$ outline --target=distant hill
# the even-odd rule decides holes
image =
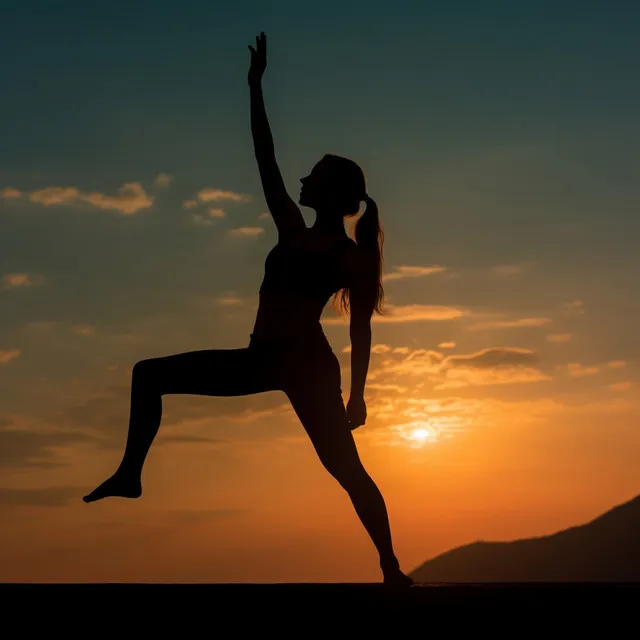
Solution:
[[[548,536],[516,540],[509,542],[477,542],[456,548],[427,561],[410,574],[414,580],[422,582],[518,582],[541,581],[547,582],[564,581],[604,581],[640,581],[640,495],[630,501],[614,508],[588,523],[561,531]]]

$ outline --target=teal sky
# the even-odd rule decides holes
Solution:
[[[537,384],[495,384],[464,377],[466,386],[431,389],[426,380],[409,387],[408,395],[455,395],[527,402],[566,398],[627,404],[633,410],[640,352],[639,241],[640,163],[639,5],[625,1],[348,2],[296,3],[288,1],[185,2],[21,2],[3,1],[0,24],[0,431],[0,484],[9,489],[96,485],[95,468],[72,474],[74,450],[110,432],[104,469],[113,464],[124,434],[130,368],[137,360],[195,349],[245,347],[251,330],[264,261],[277,236],[262,195],[249,128],[248,46],[261,30],[269,37],[264,91],[281,169],[290,192],[297,200],[299,181],[326,151],[354,158],[366,172],[369,193],[378,203],[386,235],[385,266],[388,301],[399,314],[397,322],[374,324],[374,343],[476,358],[484,349],[496,349],[497,367],[534,365]],[[183,419],[220,413],[216,438],[265,437],[269,416],[238,433],[226,419],[235,412],[270,410],[279,403],[268,396],[212,405],[186,399],[174,407]],[[325,330],[347,368],[348,331],[329,322]],[[410,278],[401,267],[422,267],[423,275]],[[418,321],[408,318],[407,305],[418,305]],[[390,384],[397,384],[388,364],[380,363]],[[485,372],[494,363],[473,365]]]

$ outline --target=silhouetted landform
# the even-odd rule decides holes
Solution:
[[[484,582],[634,582],[640,581],[640,495],[630,501],[618,506],[589,522],[548,536],[504,542],[488,542],[480,541],[451,550],[424,563],[410,574],[414,580],[422,582]]]

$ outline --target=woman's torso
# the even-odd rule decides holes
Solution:
[[[260,302],[252,335],[263,338],[285,339],[321,333],[320,316],[330,297],[348,285],[350,252],[357,245],[346,235],[334,237],[324,235],[308,228],[289,234],[280,240],[267,256],[265,263],[265,273],[260,290]]]

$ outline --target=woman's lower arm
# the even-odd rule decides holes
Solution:
[[[364,395],[364,391],[370,358],[371,344],[371,329],[369,323],[365,326],[353,327],[350,333],[352,346],[351,353],[351,389],[350,394],[352,397]]]

